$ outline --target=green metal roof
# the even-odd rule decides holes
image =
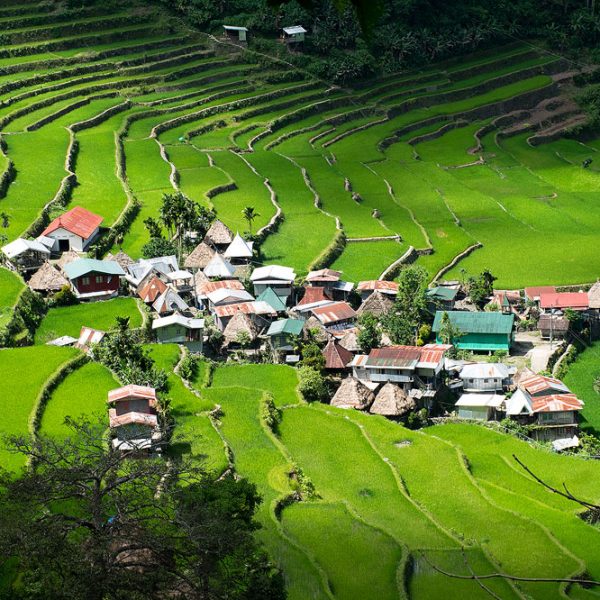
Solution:
[[[458,293],[458,289],[440,286],[429,289],[426,293],[427,297],[434,300],[437,299],[445,301],[453,301]]]
[[[270,336],[281,334],[300,335],[302,331],[305,321],[297,319],[283,319],[273,322],[270,326],[267,335]]]
[[[91,259],[80,259],[69,263],[64,267],[64,271],[68,278],[72,280],[85,275],[89,273],[94,272],[111,275],[125,275],[125,273],[119,264],[115,261],[111,261]]]
[[[257,297],[257,301],[263,301],[270,305],[276,312],[283,312],[286,308],[285,304],[278,295],[274,292],[272,288],[268,287]]]
[[[463,333],[500,334],[508,335],[512,332],[514,319],[514,315],[508,315],[496,312],[471,312],[447,311],[451,323]],[[432,328],[435,333],[440,330],[442,316],[445,311],[436,311],[435,319]]]

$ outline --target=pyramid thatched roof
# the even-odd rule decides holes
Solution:
[[[394,417],[401,416],[416,408],[416,403],[414,399],[408,396],[401,387],[390,382],[388,382],[381,388],[369,410],[373,414],[377,414],[389,417]]]
[[[356,328],[351,328],[340,338],[339,343],[342,347],[351,352],[355,353],[360,352],[360,347],[358,343],[358,336],[359,330]]]
[[[122,267],[124,271],[127,271],[126,267],[135,263],[131,257],[121,250],[117,254],[113,255],[110,253],[106,255],[105,259],[114,261]]]
[[[332,338],[328,342],[322,352],[325,358],[325,369],[336,370],[344,370],[353,358],[353,354],[349,351],[340,345],[337,341]]]
[[[82,257],[78,253],[72,250],[70,250],[63,253],[60,258],[56,263],[56,266],[62,271],[66,265],[76,260],[78,260]]]
[[[348,377],[342,381],[340,386],[337,390],[331,401],[331,405],[341,408],[353,408],[359,410],[365,410],[372,404],[375,398],[374,394],[361,382],[353,377]]]
[[[184,262],[184,267],[187,269],[204,269],[215,255],[215,250],[204,241],[199,244],[194,249],[187,257]]]
[[[229,321],[223,332],[224,336],[224,340],[226,344],[235,343],[237,342],[239,334],[243,332],[247,333],[252,341],[256,339],[257,335],[257,329],[251,318],[246,314],[240,311],[238,311]]]
[[[316,341],[321,342],[326,342],[329,338],[329,334],[319,320],[315,317],[311,316],[305,323],[303,330],[306,335],[311,330],[317,330],[315,336]]]
[[[28,284],[31,289],[35,291],[42,291],[46,292],[57,291],[66,285],[70,285],[67,280],[53,265],[46,261],[34,274],[29,280]]]
[[[600,282],[596,282],[592,286],[588,292],[589,306],[590,309],[600,309]]]
[[[376,316],[381,316],[387,313],[393,306],[394,302],[389,295],[385,295],[376,290],[364,301],[357,311],[358,315],[370,313]]]
[[[217,219],[214,221],[204,237],[204,241],[210,244],[219,245],[231,244],[234,237],[233,232],[221,221]]]

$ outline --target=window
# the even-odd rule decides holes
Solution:
[[[103,276],[101,275],[96,275],[95,280],[96,283],[102,283],[103,281]]]
[[[90,281],[90,278],[86,276],[82,278],[82,284],[85,285],[89,285]]]

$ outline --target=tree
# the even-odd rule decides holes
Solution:
[[[325,365],[325,358],[318,344],[313,341],[309,341],[301,346],[302,365],[304,366],[311,367],[319,372],[322,371]]]
[[[171,239],[177,237],[179,250],[178,255],[181,260],[181,255],[184,233],[196,226],[201,215],[200,208],[198,204],[181,192],[177,192],[170,194],[163,194],[162,203],[160,210],[160,218],[169,233]]]
[[[422,267],[417,265],[413,265],[403,269],[398,278],[398,292],[395,304],[395,310],[403,314],[410,323],[413,328],[419,327],[427,313],[426,308],[426,298],[427,284],[429,277],[427,271]]]
[[[0,212],[0,225],[3,229],[7,229],[9,227],[11,218],[9,214],[3,211],[4,212]],[[0,245],[8,241],[8,236],[2,233],[0,236]]]
[[[467,290],[472,301],[481,308],[486,304],[488,299],[493,293],[493,284],[496,279],[489,270],[485,269],[480,275],[470,277],[467,282]]]
[[[37,439],[12,437],[9,448],[27,458],[34,467],[15,479],[14,474],[2,473],[0,489],[0,556],[16,564],[18,579],[9,593],[12,598],[69,600],[174,599],[209,600],[226,597],[235,600],[262,598],[277,600],[285,597],[281,575],[272,566],[256,542],[254,514],[260,500],[254,485],[232,476],[217,479],[198,466],[185,461],[139,460],[126,451],[114,451],[105,439],[105,421],[91,423],[68,421],[72,434],[64,441],[40,435]]]
[[[168,256],[177,254],[177,250],[173,243],[163,238],[151,238],[149,242],[142,247],[141,251],[144,258],[153,258],[161,256]]]
[[[159,239],[163,239],[163,233],[160,224],[156,219],[152,217],[147,217],[143,222],[145,227],[148,232],[151,239],[155,238]]]
[[[256,211],[254,207],[250,206],[247,206],[241,210],[243,219],[247,221],[250,233],[252,235],[252,229],[253,223],[256,218],[261,215]]]
[[[455,342],[463,335],[459,328],[452,323],[449,316],[447,312],[443,312],[441,319],[440,328],[438,334],[438,336],[442,341],[445,344],[455,345]]]
[[[381,344],[381,333],[377,319],[373,314],[365,313],[359,318],[359,325],[358,344],[362,352],[368,354],[371,349],[379,347]]]
[[[404,313],[399,313],[392,309],[382,318],[382,326],[394,344],[411,345],[415,343],[415,333],[416,329]]]
[[[319,371],[312,367],[308,366],[302,366],[298,369],[299,383],[299,391],[307,402],[323,401],[328,398],[329,392],[326,381]]]

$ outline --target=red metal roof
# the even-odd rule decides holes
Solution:
[[[245,314],[268,314],[276,316],[277,314],[270,305],[263,301],[253,301],[249,302],[243,302],[232,304],[217,306],[213,308],[214,314],[221,318],[224,317],[229,317],[234,315],[238,312],[241,312]]]
[[[560,309],[567,308],[583,310],[589,308],[589,298],[586,292],[572,292],[552,293],[548,292],[540,294],[540,304],[541,308],[555,308]]]
[[[356,317],[356,313],[352,307],[346,302],[335,302],[337,303],[330,304],[312,309],[311,313],[324,325],[334,323],[339,321],[352,319]]]
[[[305,287],[305,293],[302,299],[297,306],[300,306],[317,302],[331,300],[322,287]]]
[[[391,346],[383,348],[379,348],[371,350],[366,364],[371,367],[383,367],[387,366],[396,368],[409,367],[414,367],[419,364],[438,365],[443,359],[445,352],[452,346],[444,345],[429,344],[422,347],[412,346]]]
[[[535,286],[531,287],[526,287],[524,291],[527,297],[531,299],[538,297],[543,293],[556,293],[556,288],[553,286]]]
[[[326,268],[315,271],[310,272],[306,277],[306,281],[313,282],[335,282],[340,280],[341,272]]]
[[[156,400],[156,393],[155,389],[147,386],[142,386],[130,384],[110,391],[108,393],[108,403],[131,399],[131,398],[140,399]]]
[[[139,289],[138,295],[144,302],[148,303],[152,303],[167,289],[167,285],[160,279],[155,276],[140,290]]]
[[[330,339],[322,352],[325,358],[325,369],[339,370],[343,369],[353,360],[353,354],[344,348],[338,343],[332,339]]]
[[[219,289],[244,290],[244,286],[239,280],[231,279],[232,280],[210,281],[204,282],[197,286],[198,291],[199,295],[206,296],[211,293]]]
[[[577,411],[583,409],[583,402],[578,399],[576,395],[572,393],[566,394],[557,394],[544,396],[537,398],[532,398],[533,412],[537,413],[542,412],[550,412]]]
[[[130,412],[120,415],[116,415],[116,410],[112,409],[109,412],[109,417],[110,427],[113,428],[125,425],[136,424],[155,428],[158,424],[157,416],[155,414],[151,414],[135,412]]]
[[[58,217],[51,222],[41,235],[45,236],[60,228],[64,229],[84,239],[88,239],[100,225],[104,218],[95,214],[79,206],[76,206]]]
[[[563,382],[557,379],[540,375],[534,375],[525,379],[519,383],[519,387],[523,388],[532,396],[550,390],[555,390],[559,392],[563,392],[570,393],[569,389],[565,386]]]
[[[392,291],[397,293],[398,289],[398,284],[392,281],[378,280],[371,280],[367,281],[363,281],[359,282],[357,286],[357,290],[362,291],[371,290],[388,291]]]

